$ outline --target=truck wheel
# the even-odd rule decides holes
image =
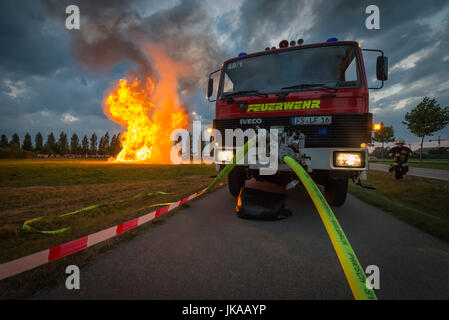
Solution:
[[[234,196],[238,196],[242,187],[245,185],[246,175],[245,168],[241,166],[235,166],[228,176],[228,186],[230,193]]]
[[[332,179],[330,178],[326,184],[325,187],[325,197],[329,205],[338,206],[342,206],[344,203],[346,199],[348,188],[348,180],[346,179]]]

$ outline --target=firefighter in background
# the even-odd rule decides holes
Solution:
[[[412,154],[412,150],[404,145],[405,144],[404,139],[398,139],[396,142],[396,146],[390,149],[388,154],[390,158],[393,157],[393,162],[390,166],[389,172],[395,172],[395,177],[397,180],[402,179],[403,175],[408,171],[408,159]]]

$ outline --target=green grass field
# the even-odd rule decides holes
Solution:
[[[421,168],[427,168],[445,170],[449,170],[449,159],[423,159]],[[419,160],[420,159],[409,159],[408,162],[410,167],[420,167]],[[392,159],[377,159],[379,160],[374,163],[390,164],[392,163]]]
[[[212,180],[211,176],[216,174],[214,166],[196,165],[180,165],[111,164],[105,161],[69,160],[0,160],[0,263],[16,258],[92,233],[136,217],[144,213],[154,211],[157,207],[149,208],[150,205],[175,201],[206,187]],[[61,234],[47,235],[21,230],[25,220],[47,215],[48,217],[31,225],[39,230],[54,230],[66,227],[72,228]],[[61,218],[59,215],[75,211],[89,206],[102,204],[99,207]],[[169,194],[158,194],[157,191],[162,191]]]
[[[369,170],[368,173],[368,180],[364,183],[376,187],[376,190],[368,190],[355,185],[351,183],[349,187],[349,191],[358,198],[391,213],[398,218],[427,232],[444,240],[449,241],[449,182],[407,175],[402,180],[396,181],[393,175],[386,172],[376,171]]]
[[[161,206],[149,207],[154,204],[177,201],[206,187],[211,183],[216,172],[214,166],[198,165],[179,165],[112,164],[99,160],[52,160],[25,159],[21,160],[0,160],[0,263],[24,256],[92,233],[118,224],[155,210]],[[41,288],[54,284],[65,279],[65,266],[72,264],[82,267],[89,261],[120,244],[123,240],[134,237],[143,230],[157,227],[178,210],[174,210],[148,223],[90,248],[0,282],[0,298],[26,298]],[[50,235],[27,231],[21,228],[25,220],[42,216],[49,216],[31,225],[38,230],[53,230],[65,227],[71,227],[66,232]],[[93,205],[100,205],[95,208],[64,217],[59,215],[82,209]],[[168,194],[160,194],[156,191],[162,191]]]

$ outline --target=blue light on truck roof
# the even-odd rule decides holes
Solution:
[[[238,56],[243,56],[248,54],[244,52],[243,52],[241,53],[239,53]]]
[[[330,38],[325,42],[337,42],[338,40],[338,39],[334,37],[335,38]]]

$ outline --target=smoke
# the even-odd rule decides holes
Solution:
[[[277,46],[280,40],[286,39],[291,40],[297,40],[300,38],[307,38],[308,32],[313,24],[312,14],[310,9],[311,3],[305,0],[284,0],[280,1],[264,0],[258,0],[254,1],[245,1],[239,9],[241,17],[238,30],[233,37],[242,46],[246,45],[251,50],[259,51],[267,47]],[[273,42],[276,38],[277,42]]]
[[[186,90],[190,93],[200,85],[205,89],[205,82],[207,74],[215,70],[225,59],[223,52],[216,43],[212,34],[212,22],[205,3],[195,0],[188,1],[181,1],[179,5],[169,9],[161,10],[150,16],[142,20],[142,24],[138,30],[139,35],[144,39],[147,38],[154,42],[160,43],[172,59],[183,61],[194,69],[191,76],[181,79],[181,90]]]
[[[81,30],[67,32],[71,38],[71,50],[73,57],[79,61],[91,71],[103,71],[108,70],[125,61],[132,61],[135,66],[134,72],[139,76],[151,76],[157,83],[158,75],[150,54],[152,45],[163,50],[165,54],[173,60],[188,66],[192,69],[188,76],[180,79],[180,91],[186,103],[191,94],[200,87],[204,88],[207,74],[215,69],[224,59],[222,51],[218,49],[212,34],[211,19],[204,4],[196,0],[183,1],[170,8],[157,8],[153,14],[142,11],[146,8],[141,1],[110,0],[106,1],[68,0],[44,0],[46,7],[52,15],[60,19],[66,19],[65,7],[72,3],[80,7],[81,21]]]

